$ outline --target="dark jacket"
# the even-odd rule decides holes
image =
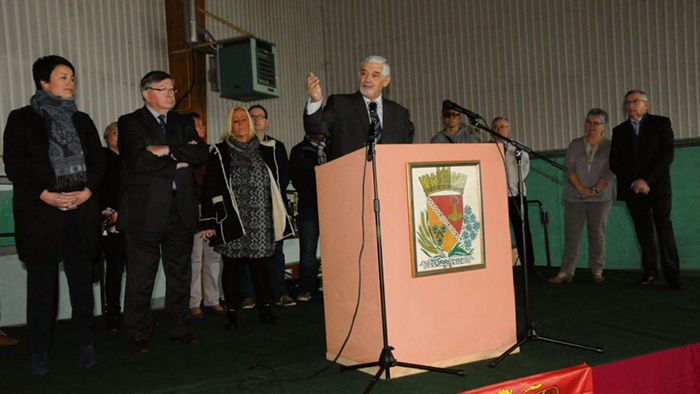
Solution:
[[[290,162],[292,182],[294,187],[298,194],[298,209],[309,208],[317,208],[317,189],[315,173],[315,169],[318,164],[318,157],[317,150],[308,140],[304,139],[303,141],[293,147],[290,156]]]
[[[670,119],[666,117],[647,114],[643,117],[640,127],[637,147],[635,151],[634,137],[634,129],[628,120],[613,128],[612,143],[610,157],[610,168],[618,179],[618,200],[624,200],[633,194],[630,185],[637,179],[644,179],[656,195],[671,195],[671,187],[670,166],[674,158],[674,137]]]
[[[221,142],[212,147],[202,189],[202,211],[200,225],[201,230],[216,230],[216,236],[210,238],[210,245],[224,244],[245,235],[245,227],[240,218],[234,193],[230,178],[231,160],[228,147],[226,142]],[[277,241],[293,235],[290,218],[287,212],[284,197],[280,189],[278,177],[279,172],[276,157],[276,141],[270,140],[260,142],[260,149],[263,159],[268,167],[271,178],[270,182],[275,233],[275,240]]]
[[[122,165],[121,156],[110,149],[109,147],[103,148],[106,166],[104,181],[99,193],[100,205],[101,211],[107,208],[111,208],[118,211],[118,203],[119,191],[121,183],[121,175]]]
[[[368,139],[370,123],[368,112],[362,95],[359,91],[353,94],[347,94],[331,95],[325,107],[308,116],[304,110],[304,127],[307,134],[323,134],[329,136],[327,147],[328,160],[333,160],[363,147]],[[413,143],[414,130],[410,125],[409,112],[406,108],[393,101],[382,98],[383,115],[382,124],[383,134],[379,144],[392,144]]]
[[[63,218],[64,212],[43,202],[39,197],[44,190],[53,191],[56,180],[55,174],[49,159],[49,143],[44,119],[29,106],[10,112],[4,133],[4,157],[5,169],[9,179],[13,182],[13,209],[15,221],[15,239],[20,260],[29,263],[57,263],[63,258]],[[97,193],[101,185],[105,170],[104,156],[96,127],[88,114],[76,111],[72,120],[81,141],[87,169],[87,186],[93,193]],[[91,259],[97,255],[100,232],[100,209],[96,194],[76,208],[77,220],[80,225],[84,243]]]
[[[164,230],[168,217],[170,206],[162,203],[169,200],[174,182],[177,189],[175,198],[182,221],[187,231],[194,233],[198,231],[199,214],[194,185],[193,168],[204,163],[208,156],[208,146],[197,135],[192,119],[171,111],[167,115],[167,129],[165,135],[152,113],[145,106],[132,113],[120,117],[118,121],[119,136],[118,145],[123,164],[122,175],[122,186],[120,192],[118,229],[128,231],[157,232]],[[164,157],[157,157],[146,149],[148,145],[168,145],[171,155]],[[187,168],[176,169],[178,161],[190,164]],[[188,144],[194,140],[197,144]]]

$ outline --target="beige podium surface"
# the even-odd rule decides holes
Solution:
[[[515,308],[505,172],[496,144],[415,144],[411,145],[377,145],[377,178],[379,191],[388,340],[396,359],[401,362],[445,367],[496,357],[516,342]],[[350,328],[358,297],[360,301],[359,311],[349,340],[339,359],[340,364],[349,365],[377,361],[383,347],[376,232],[373,205],[373,180],[371,163],[366,162],[364,150],[359,150],[316,168],[317,179],[323,272],[327,354],[329,360],[337,356]],[[452,162],[453,161],[480,161],[481,174],[485,268],[418,277],[412,276],[411,243],[409,209],[408,163]],[[394,366],[391,370],[392,378],[424,371]],[[375,374],[378,368],[367,368],[365,372]],[[362,185],[363,171],[366,171],[364,191]],[[360,261],[360,251],[363,245],[364,228],[364,250]]]

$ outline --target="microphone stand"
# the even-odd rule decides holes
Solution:
[[[455,374],[461,376],[465,376],[464,371],[453,369],[435,367],[423,365],[407,363],[396,360],[392,353],[393,347],[389,345],[386,312],[385,284],[384,280],[383,259],[381,236],[380,209],[380,204],[378,192],[376,158],[375,119],[371,119],[369,135],[369,139],[367,143],[367,161],[372,161],[372,167],[374,194],[374,210],[377,241],[377,248],[379,283],[383,346],[378,361],[348,366],[341,366],[340,371],[355,370],[370,367],[378,366],[379,369],[363,393],[369,393],[373,388],[383,373],[386,373],[386,379],[390,380],[390,369],[397,366],[436,372]]]
[[[523,242],[523,257],[521,255],[523,271],[523,290],[525,310],[525,325],[523,328],[521,338],[510,348],[489,364],[489,368],[495,368],[498,364],[515,350],[523,344],[529,341],[542,341],[575,348],[592,351],[602,354],[604,349],[597,347],[593,347],[560,340],[544,336],[538,334],[530,315],[529,288],[527,252],[527,242]],[[502,140],[515,147],[515,155],[518,166],[518,184],[519,200],[521,219],[521,226],[520,230],[523,241],[525,238],[525,217],[524,213],[526,208],[524,201],[524,181],[522,171],[522,153],[526,152],[530,155],[534,156],[543,160],[554,167],[564,172],[568,171],[566,167],[534,151],[530,148],[518,142],[503,136],[478,122],[479,119],[486,121],[480,116],[470,116],[467,114],[473,127],[487,132],[494,137]],[[466,112],[455,109],[460,112],[466,113]]]

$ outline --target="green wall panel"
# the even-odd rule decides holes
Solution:
[[[675,158],[672,168],[673,202],[672,219],[681,261],[681,269],[700,269],[700,261],[695,258],[700,252],[700,243],[697,239],[700,228],[700,204],[696,203],[700,195],[700,175],[700,144],[694,142],[678,141],[675,152]],[[533,159],[527,182],[529,200],[540,200],[550,214],[549,235],[551,262],[552,266],[560,266],[564,240],[564,206],[562,195],[565,180],[563,174],[541,159]],[[606,269],[640,269],[641,252],[635,236],[632,222],[623,202],[615,201],[611,209],[608,224],[606,246]],[[531,204],[529,209],[535,254],[536,265],[546,265],[544,231],[539,219],[539,212],[536,206]],[[588,268],[587,237],[584,235],[578,262],[578,268]],[[563,152],[553,152],[547,155],[558,163],[563,163]]]

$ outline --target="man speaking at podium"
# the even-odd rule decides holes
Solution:
[[[378,56],[368,56],[361,64],[359,75],[359,91],[355,93],[331,95],[326,106],[322,109],[322,92],[319,78],[312,72],[307,75],[307,91],[309,96],[304,115],[304,127],[307,134],[323,134],[328,137],[327,152],[328,160],[333,160],[363,147],[368,139],[370,125],[369,104],[375,102],[379,121],[375,138],[382,144],[413,143],[414,132],[410,126],[409,111],[398,103],[382,97],[382,90],[391,82],[390,67],[385,58]]]

